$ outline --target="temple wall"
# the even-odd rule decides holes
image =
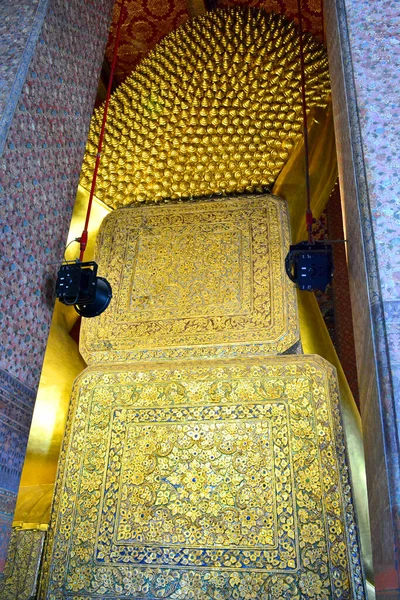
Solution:
[[[0,153],[3,148],[7,134],[25,79],[47,8],[48,0],[38,0],[19,2],[17,6],[10,0],[4,0],[0,7],[0,50],[2,58],[0,66]]]
[[[0,46],[6,58],[1,71],[0,106],[0,153],[3,147],[0,170],[1,238],[1,272],[0,319],[2,330],[0,368],[0,540],[0,574],[3,570],[18,486],[53,307],[53,290],[58,261],[62,258],[91,115],[111,16],[112,0],[97,0],[93,2],[52,0],[26,3],[1,2]]]
[[[399,131],[398,86],[399,72],[398,9],[395,4],[382,1],[340,0],[336,2],[326,2],[326,19],[340,178],[348,242],[348,255],[361,407],[364,429],[377,598],[400,598],[399,555],[400,525],[399,456],[399,399],[398,395],[400,364],[400,301],[399,256],[396,252],[400,237],[400,214],[397,200],[400,189],[400,177],[394,166],[394,157],[398,155]]]

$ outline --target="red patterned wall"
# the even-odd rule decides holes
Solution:
[[[345,244],[336,242],[333,246],[334,269],[335,268],[332,286],[334,314],[335,346],[348,382],[357,405],[359,408],[359,393],[356,362],[352,312]],[[337,184],[326,207],[329,238],[335,240],[344,239],[340,191]]]
[[[117,84],[125,79],[135,67],[155,46],[161,39],[188,19],[190,14],[199,12],[202,0],[194,2],[190,0],[124,0],[127,8],[127,16],[122,27],[115,78]],[[286,15],[289,19],[297,21],[297,0],[218,0],[217,5],[222,6],[239,5],[261,8],[269,12],[275,12]],[[322,14],[321,10],[322,0],[301,0],[303,28],[321,39],[323,38]],[[106,51],[106,58],[110,65],[112,59],[117,25],[122,0],[116,0],[114,8],[113,19]]]
[[[135,67],[155,46],[160,40],[183,23],[189,18],[189,14],[186,0],[126,0],[127,16],[122,26],[115,76],[117,84],[125,79]],[[116,27],[120,15],[121,0],[116,0],[114,7],[113,18],[106,51],[106,60],[111,64],[114,50]]]
[[[297,4],[297,0],[220,0],[218,6],[249,6],[265,10],[267,12],[274,12],[285,15],[289,19],[297,22],[298,9]],[[301,6],[303,30],[311,33],[322,41],[323,37],[323,27],[322,0],[301,0]]]

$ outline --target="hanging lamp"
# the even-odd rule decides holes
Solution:
[[[98,316],[106,310],[112,298],[112,288],[108,281],[104,278],[97,276],[98,265],[95,261],[83,262],[84,254],[88,240],[88,228],[98,172],[99,168],[107,118],[108,108],[112,87],[113,77],[116,63],[122,23],[125,15],[124,8],[125,0],[122,0],[115,41],[113,59],[111,67],[100,135],[98,145],[95,165],[84,227],[81,237],[72,241],[80,242],[80,257],[75,261],[64,261],[60,267],[57,275],[56,290],[56,296],[64,305],[73,305],[78,314],[83,317],[89,318]]]
[[[300,290],[312,292],[318,290],[325,291],[326,287],[331,283],[333,275],[333,253],[331,244],[326,241],[317,241],[313,239],[312,227],[315,220],[312,213],[311,204],[309,165],[309,152],[306,97],[305,66],[304,56],[301,0],[297,0],[298,10],[301,81],[303,124],[303,133],[305,156],[305,174],[307,203],[306,216],[306,224],[308,240],[291,246],[285,260],[285,267],[287,275]]]

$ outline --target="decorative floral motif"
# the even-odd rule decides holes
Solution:
[[[130,0],[125,2],[127,14],[122,27],[115,73],[117,81],[122,81],[129,75],[138,64],[156,45],[162,38],[184,22],[189,19],[188,6],[186,0]],[[116,33],[121,7],[121,0],[116,0],[113,13],[113,19],[106,50],[106,57],[109,63],[112,64]]]
[[[99,233],[97,257],[101,274],[109,280],[113,289],[113,299],[107,311],[93,322],[81,324],[81,351],[87,362],[229,357],[282,353],[295,344],[299,337],[294,286],[287,277],[283,267],[289,236],[287,209],[285,202],[272,195],[180,204],[169,204],[162,207],[137,207],[114,211],[105,220]],[[302,381],[293,382],[293,394],[301,393]]]
[[[217,308],[219,314],[230,314],[244,308],[242,303],[250,305],[250,297],[242,298],[243,292],[249,297],[248,285],[243,289],[241,278],[242,273],[248,280],[250,273],[243,274],[244,267],[250,268],[249,254],[251,250],[248,236],[244,236],[236,223],[227,223],[197,225],[192,223],[177,227],[175,222],[170,225],[152,228],[150,232],[140,231],[133,256],[128,257],[129,262],[133,259],[135,263],[128,301],[130,311],[142,314],[163,312],[164,318],[174,316],[179,318],[196,315],[208,315]],[[120,300],[120,309],[125,307],[125,295]],[[151,263],[152,270],[148,271]],[[170,279],[165,278],[166,273]]]
[[[9,545],[6,566],[4,573],[4,578],[0,583],[0,593],[2,600],[27,599],[36,597],[39,575],[39,569],[41,563],[46,532],[38,529],[24,530],[13,528]]]
[[[210,421],[187,423],[189,416],[185,414],[185,424],[181,424],[177,411],[170,416],[178,423],[145,425],[139,415],[140,425],[130,411],[122,410],[115,417],[126,425],[125,443],[121,448],[120,456],[122,471],[116,531],[117,542],[165,545],[180,545],[185,544],[215,548],[247,545],[250,538],[255,546],[273,545],[276,541],[276,532],[272,451],[270,437],[270,420],[248,423],[217,421],[225,415],[218,408]],[[275,427],[283,427],[284,407],[280,406],[270,417],[275,420]],[[102,502],[107,502],[109,496],[107,492]],[[231,564],[239,566],[236,557]],[[100,539],[103,530],[100,524]],[[193,551],[192,561],[197,552]]]
[[[197,363],[142,368],[130,366],[89,367],[76,384],[72,410],[63,451],[62,469],[56,494],[56,517],[52,525],[45,568],[48,578],[48,596],[60,600],[65,593],[79,597],[88,596],[186,599],[253,600],[365,598],[339,412],[336,379],[333,369],[321,359],[299,356],[231,361],[221,364]]]

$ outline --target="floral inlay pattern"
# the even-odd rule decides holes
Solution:
[[[223,223],[199,226],[194,224],[190,226],[161,228],[159,232],[139,234],[132,266],[133,273],[130,294],[130,304],[126,308],[122,302],[118,303],[120,312],[131,311],[140,312],[142,317],[150,317],[157,318],[157,311],[163,310],[164,317],[180,318],[200,315],[227,314],[245,309],[251,311],[249,288],[251,274],[249,253],[251,248],[248,230],[243,237],[236,224]],[[246,279],[247,307],[243,306],[243,291],[242,276]]]
[[[206,546],[213,548],[238,546],[261,547],[276,544],[275,499],[269,420],[246,423],[229,421],[221,423],[216,420],[219,410],[209,410],[210,422],[194,422],[190,424],[158,425],[142,424],[133,427],[128,411],[119,411],[115,418],[129,423],[121,459],[123,467],[116,540],[140,544]],[[285,408],[281,405],[272,409],[277,424],[285,432],[284,422]],[[292,491],[285,472],[287,493]]]
[[[55,502],[55,517],[49,533],[50,540],[44,568],[49,582],[45,597],[55,599],[84,597],[198,600],[267,600],[287,598],[365,599],[338,399],[336,376],[332,367],[318,357],[283,357],[146,366],[90,366],[76,384]]]
[[[108,279],[113,289],[113,298],[107,311],[94,320],[82,323],[81,352],[87,362],[213,358],[275,354],[285,352],[299,340],[295,288],[285,273],[284,262],[290,240],[287,207],[285,201],[270,195],[201,202],[166,205],[162,207],[145,206],[120,209],[107,216],[99,233],[97,253],[100,274]]]

